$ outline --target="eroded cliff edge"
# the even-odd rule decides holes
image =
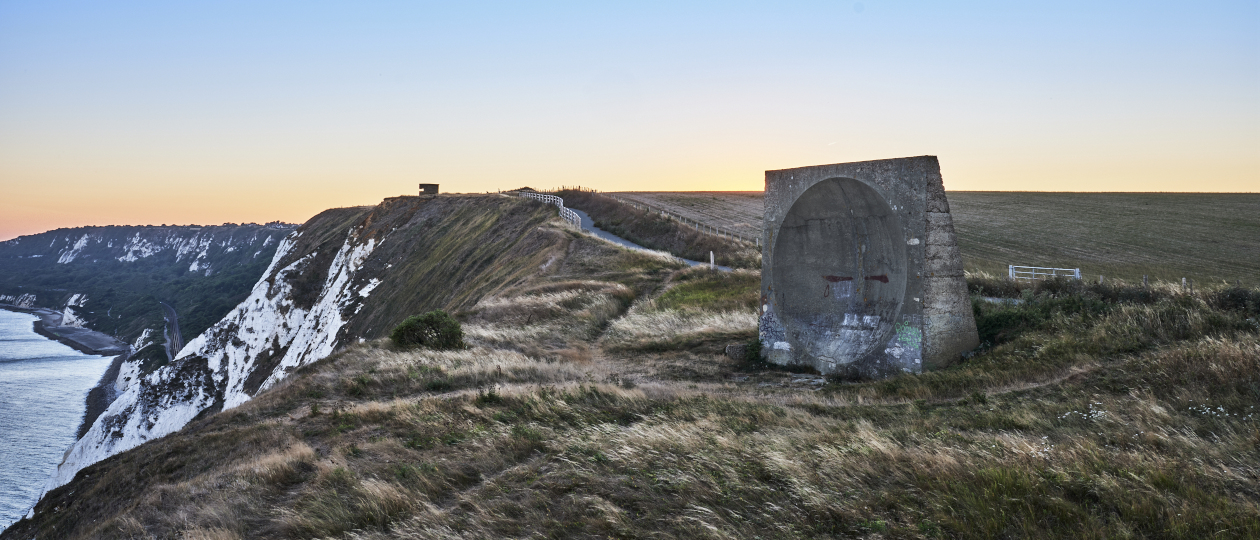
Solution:
[[[409,314],[437,308],[456,310],[473,304],[481,296],[526,276],[545,262],[546,241],[537,227],[551,215],[544,206],[528,201],[496,196],[444,196],[435,198],[403,197],[389,199],[374,207],[330,209],[318,215],[282,240],[270,264],[245,301],[183,348],[173,362],[145,375],[134,373],[119,396],[66,454],[48,490],[66,484],[82,469],[105,458],[176,431],[198,416],[235,407],[280,381],[295,370],[355,340],[380,337]]]

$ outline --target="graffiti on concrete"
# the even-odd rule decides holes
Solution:
[[[903,372],[922,373],[922,345],[921,318],[913,315],[903,315],[903,320],[894,326],[894,337],[888,343],[884,351],[886,356],[884,361],[890,365],[899,367]]]

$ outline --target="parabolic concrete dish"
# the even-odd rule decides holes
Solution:
[[[811,366],[824,373],[853,378],[883,378],[902,372],[918,373],[952,364],[979,341],[936,156],[917,157],[808,167],[766,172],[760,337],[768,360],[777,364]]]

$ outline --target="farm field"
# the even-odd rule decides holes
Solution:
[[[1004,274],[1008,264],[1080,268],[1087,279],[1096,280],[1100,276],[1139,282],[1144,274],[1155,280],[1178,281],[1184,276],[1201,283],[1239,280],[1253,284],[1260,274],[1260,194],[1126,193],[963,192],[947,193],[966,270]],[[761,229],[762,192],[636,192],[615,194],[654,206],[715,226],[751,232]]]

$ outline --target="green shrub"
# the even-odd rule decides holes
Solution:
[[[428,381],[425,385],[426,390],[437,392],[444,392],[449,390],[453,387],[448,377],[447,378],[433,379]]]
[[[491,388],[488,392],[483,390],[478,390],[478,394],[475,400],[476,405],[480,407],[491,405],[495,405],[502,404],[504,401],[503,396],[499,394],[495,388]]]
[[[763,344],[759,335],[757,335],[745,343],[745,360],[756,363],[764,362]]]
[[[1237,286],[1220,289],[1207,294],[1207,301],[1211,306],[1221,310],[1241,311],[1248,315],[1260,315],[1260,290],[1254,290],[1235,285]]]
[[[404,348],[422,347],[443,350],[464,348],[462,327],[459,322],[442,310],[435,310],[424,314],[410,317],[397,326],[390,335],[391,340],[397,345]]]

